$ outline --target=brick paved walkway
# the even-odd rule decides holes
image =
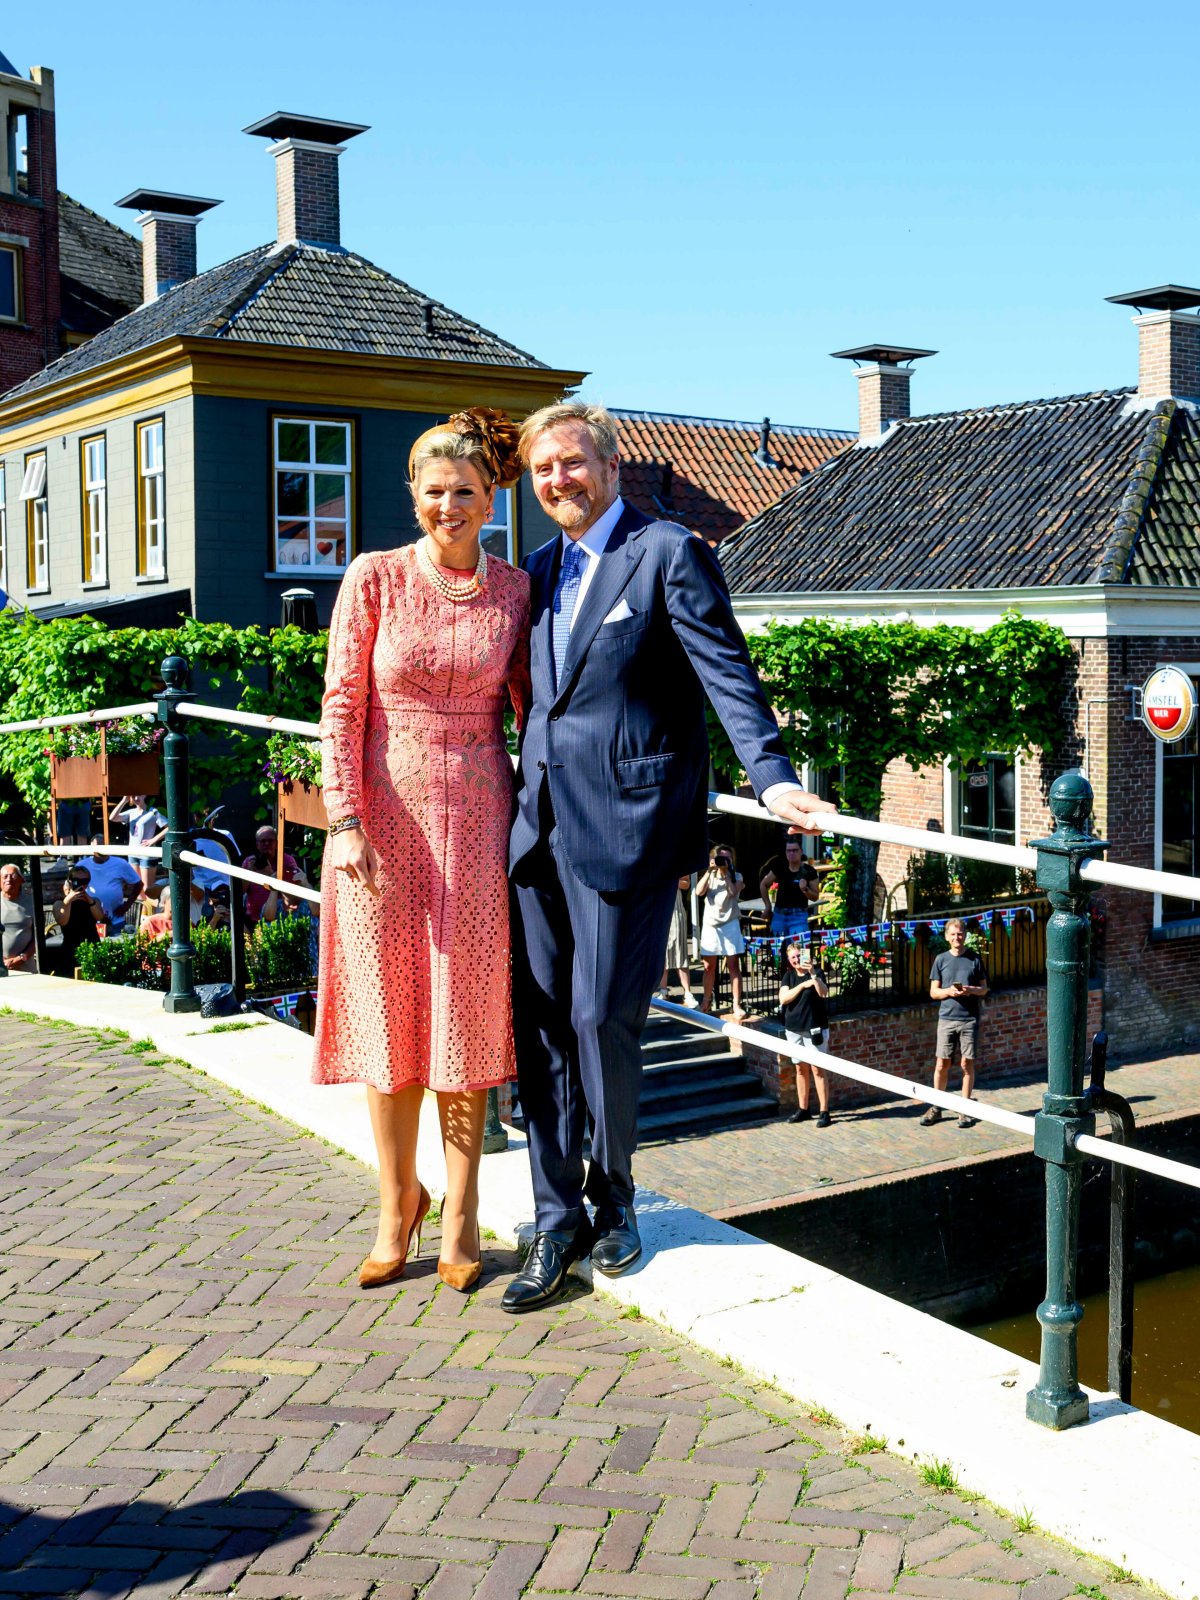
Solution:
[[[837,1111],[837,1079],[831,1079],[832,1125],[818,1130],[813,1122],[793,1126],[785,1120],[704,1135],[699,1154],[695,1137],[639,1149],[634,1169],[637,1182],[714,1216],[732,1215],[791,1196],[973,1158],[995,1150],[1029,1148],[1030,1141],[983,1122],[969,1130],[959,1129],[953,1118],[927,1130],[919,1125],[926,1107],[905,1099]],[[1172,1056],[1111,1069],[1107,1087],[1129,1099],[1139,1121],[1179,1112],[1200,1113],[1200,1055]],[[979,1086],[980,1098],[1013,1111],[1031,1113],[1040,1109],[1045,1079],[988,1085],[985,1074]],[[960,1088],[956,1074],[951,1081],[952,1093]]]
[[[396,1295],[360,1293],[352,1277],[372,1233],[372,1176],[355,1163],[190,1072],[107,1036],[0,1016],[0,1238],[0,1594],[153,1600],[178,1594],[236,1594],[240,1600],[464,1600],[547,1593],[695,1600],[840,1600],[850,1592],[983,1600],[1058,1600],[1077,1593],[1129,1600],[1147,1591],[977,1503],[926,1488],[913,1466],[891,1454],[863,1454],[837,1430],[635,1317],[606,1315],[586,1296],[520,1322],[500,1314],[497,1301],[515,1257],[494,1249],[482,1291],[465,1300],[438,1286],[429,1250]]]

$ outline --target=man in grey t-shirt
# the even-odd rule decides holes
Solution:
[[[987,976],[981,958],[965,949],[966,929],[960,918],[947,921],[945,935],[950,948],[936,957],[931,970],[930,998],[940,1002],[937,1029],[936,1054],[933,1087],[946,1092],[954,1052],[957,1045],[961,1063],[963,1097],[972,1098],[977,1068],[977,1049],[983,998],[988,992]],[[921,1126],[931,1126],[941,1121],[944,1114],[940,1108],[930,1107],[921,1120]],[[959,1118],[959,1126],[966,1129],[976,1125],[978,1119],[965,1115]]]

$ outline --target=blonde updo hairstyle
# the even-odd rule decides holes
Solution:
[[[452,415],[445,424],[438,425],[419,436],[411,448],[408,465],[410,489],[416,504],[419,477],[424,466],[435,460],[467,461],[474,467],[487,490],[513,487],[519,479],[523,469],[518,450],[520,429],[501,409],[479,406]]]

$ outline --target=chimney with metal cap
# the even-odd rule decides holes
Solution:
[[[152,301],[172,288],[196,276],[197,268],[196,230],[202,214],[222,202],[218,200],[140,188],[115,203],[119,206],[137,210],[143,238],[143,304]]]
[[[895,422],[910,417],[910,392],[911,370],[905,363],[937,354],[934,350],[901,347],[893,345],[870,344],[832,353],[835,358],[853,360],[858,367],[859,401],[859,439],[865,441],[878,438]]]
[[[1139,335],[1139,398],[1157,400],[1169,397],[1200,399],[1200,316],[1195,314],[1195,308],[1200,307],[1200,289],[1169,284],[1107,298],[1110,303],[1133,306],[1138,313],[1133,319]]]
[[[268,152],[276,159],[277,236],[279,243],[301,242],[340,250],[340,217],[338,159],[347,140],[367,130],[368,126],[278,111],[242,130],[246,133],[272,139]]]

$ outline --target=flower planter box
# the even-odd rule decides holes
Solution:
[[[154,752],[129,755],[51,757],[51,792],[55,799],[104,799],[125,794],[157,795],[161,788],[158,756]]]
[[[329,824],[321,787],[285,780],[277,785],[278,826],[281,837],[284,824],[291,823],[308,828],[326,830]]]

